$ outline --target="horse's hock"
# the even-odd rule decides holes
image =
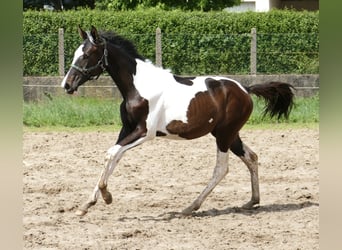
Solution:
[[[307,74],[303,75],[293,74],[286,74],[284,75],[227,75],[230,77],[238,81],[242,84],[248,86],[254,84],[275,81],[290,83],[296,88],[295,92],[296,96],[307,97],[317,94],[319,90],[319,74]],[[55,96],[65,95],[65,91],[59,86],[64,76],[54,76],[50,77],[23,77],[23,95],[24,101],[34,101]],[[97,80],[89,81],[86,86],[81,86],[78,91],[78,95],[82,96],[104,98],[111,98],[120,99],[121,96],[115,84],[114,84],[109,76],[102,76]]]

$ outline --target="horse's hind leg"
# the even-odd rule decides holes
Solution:
[[[231,151],[236,155],[245,163],[249,170],[251,176],[251,180],[252,196],[250,201],[243,205],[243,208],[250,209],[252,208],[260,202],[259,182],[258,173],[258,158],[256,154],[245,144],[242,142],[239,136],[237,136],[237,137],[230,147]]]
[[[212,191],[217,185],[226,175],[228,172],[228,152],[221,152],[218,148],[217,151],[217,156],[216,165],[214,170],[213,175],[210,181],[206,187],[194,202],[188,207],[182,211],[182,214],[186,215],[190,215],[193,211],[198,210],[206,198]]]

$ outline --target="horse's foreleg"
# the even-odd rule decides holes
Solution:
[[[206,187],[194,202],[188,207],[182,211],[182,214],[186,215],[190,215],[192,212],[199,209],[201,205],[207,197],[217,185],[226,175],[228,172],[228,152],[222,152],[218,150],[217,153],[217,158],[216,165],[214,170],[213,175],[210,181]]]
[[[123,153],[119,150],[122,148],[120,145],[115,145],[108,150],[105,157],[105,167],[102,172],[97,184],[94,189],[93,192],[85,204],[82,205],[76,212],[76,214],[81,216],[85,215],[90,207],[96,204],[97,201],[99,196],[100,192],[106,204],[110,204],[112,201],[112,197],[111,193],[107,190],[107,182],[110,175],[113,171],[116,165],[120,159]]]
[[[112,197],[111,193],[107,190],[107,185],[109,177],[113,172],[114,169],[118,163],[121,158],[123,154],[127,149],[126,149],[119,145],[116,145],[107,150],[107,152],[105,158],[105,168],[101,175],[101,176],[97,184],[97,186],[106,204],[111,204],[112,202]]]
[[[105,157],[105,167],[101,175],[99,180],[96,185],[92,194],[88,200],[84,205],[80,207],[76,214],[81,216],[85,215],[90,207],[96,204],[99,194],[101,194],[106,204],[112,203],[112,197],[111,193],[107,189],[107,185],[109,177],[113,172],[114,169],[118,163],[125,151],[138,145],[142,143],[148,138],[143,137],[138,139],[133,142],[123,146],[117,144],[109,149],[108,150]]]

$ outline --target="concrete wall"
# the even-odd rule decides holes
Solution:
[[[290,83],[296,88],[295,93],[298,96],[303,96],[305,97],[317,94],[319,90],[319,75],[245,75],[228,75],[226,76],[238,81],[244,85],[249,85],[274,81],[278,81]],[[62,95],[66,95],[64,90],[60,86],[63,77],[23,77],[23,95],[24,101],[36,101],[51,97]],[[108,76],[101,76],[98,80],[89,81],[85,85],[80,87],[77,94],[80,96],[94,97],[99,98],[108,98],[121,99],[120,93],[110,77]]]

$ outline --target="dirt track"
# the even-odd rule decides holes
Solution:
[[[83,203],[91,192],[103,167],[103,158],[106,151],[115,141],[117,134],[105,132],[78,133],[58,132],[25,132],[23,138],[23,157],[24,207],[23,211],[24,249],[249,249],[319,249],[319,171],[318,167],[319,155],[319,129],[294,129],[292,130],[249,130],[241,132],[242,140],[258,154],[261,196],[260,208],[250,211],[240,210],[240,206],[249,200],[251,194],[248,170],[238,158],[230,154],[230,172],[209,196],[200,209],[190,217],[180,218],[173,216],[191,203],[203,189],[211,176],[215,162],[216,147],[212,137],[208,136],[192,141],[175,141],[158,139],[144,144],[127,152],[115,170],[109,181],[109,188],[113,196],[113,203],[106,206],[101,198],[85,217],[77,217],[74,213],[79,205]]]

